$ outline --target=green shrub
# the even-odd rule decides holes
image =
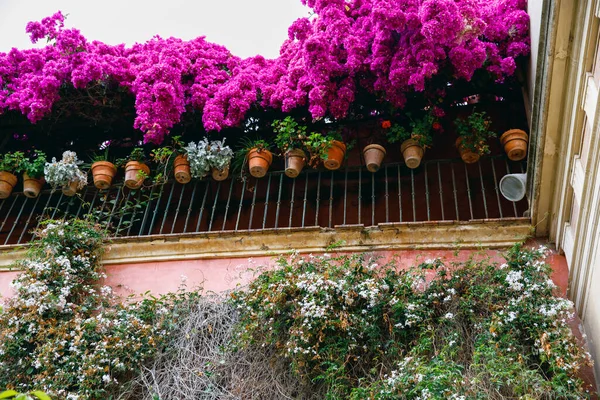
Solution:
[[[507,255],[507,262],[499,266],[485,261],[447,267],[439,260],[429,260],[414,269],[399,271],[392,265],[379,266],[375,260],[362,255],[336,257],[280,258],[276,269],[265,272],[252,282],[247,291],[233,293],[234,300],[240,312],[239,345],[241,349],[258,346],[275,348],[277,357],[287,358],[296,374],[317,389],[322,387],[324,399],[480,399],[503,398],[542,399],[575,399],[587,396],[577,375],[580,367],[589,363],[589,357],[577,343],[566,321],[572,311],[572,303],[554,295],[555,287],[549,277],[550,269],[543,261],[544,248],[528,250],[516,245]]]
[[[8,301],[0,316],[0,387],[25,391],[32,387],[39,388],[60,399],[108,399],[126,388],[126,383],[139,372],[144,362],[151,358],[178,320],[172,306],[177,302],[186,300],[189,295],[177,294],[159,298],[149,297],[137,302],[121,304],[112,296],[110,287],[98,285],[99,280],[105,277],[100,262],[105,236],[101,229],[86,221],[73,220],[69,221],[48,221],[43,223],[30,247],[27,258],[19,262],[23,272],[12,283],[18,295]]]

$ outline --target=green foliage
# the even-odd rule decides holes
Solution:
[[[3,171],[13,173],[18,173],[25,157],[22,152],[16,151],[18,152],[6,153],[0,157],[0,171]]]
[[[277,268],[265,272],[251,283],[247,291],[234,293],[233,298],[240,312],[237,345],[242,349],[253,347],[273,348],[277,357],[285,357],[300,378],[323,390],[325,399],[479,399],[502,398],[543,399],[555,398],[576,399],[588,397],[577,374],[580,367],[589,363],[589,356],[582,351],[565,321],[572,311],[572,302],[554,296],[555,287],[549,277],[550,269],[542,260],[545,248],[527,250],[517,245],[507,255],[507,262],[500,266],[484,261],[446,267],[440,260],[428,260],[416,268],[400,271],[393,265],[379,266],[376,260],[360,255],[335,257],[325,256],[302,258],[297,255],[279,259]]]
[[[18,263],[23,272],[12,283],[18,295],[9,299],[0,316],[0,386],[21,390],[37,387],[61,399],[108,399],[125,389],[128,381],[159,348],[178,319],[173,307],[177,301],[185,301],[188,295],[176,294],[160,298],[146,297],[139,301],[122,304],[113,296],[110,287],[101,287],[97,282],[105,277],[99,261],[102,254],[105,231],[98,226],[86,221],[73,220],[69,221],[44,221],[29,249],[27,258]]]
[[[497,135],[494,132],[490,130],[491,123],[491,119],[487,116],[485,112],[477,112],[473,111],[466,119],[462,118],[458,118],[455,122],[456,130],[459,137],[462,138],[462,146],[471,151],[481,155],[489,154],[490,150],[486,140]]]
[[[36,399],[43,400],[52,400],[50,396],[49,396],[43,392],[39,391],[32,391],[28,393],[19,393],[13,390],[8,390],[0,393],[0,399],[5,399],[10,400],[8,399],[19,400],[32,400]]]
[[[114,162],[117,167],[123,167],[130,161],[145,162],[147,161],[147,157],[145,152],[143,148],[139,147],[134,147],[130,153],[127,157],[118,159]]]
[[[408,112],[405,114],[409,121],[406,124],[408,128],[397,122],[392,124],[387,134],[387,138],[390,143],[402,142],[411,139],[415,140],[421,147],[426,148],[430,147],[433,141],[433,137],[432,135],[434,123],[436,123],[436,118],[431,113],[427,113],[420,117],[413,118],[412,113]]]
[[[26,173],[29,177],[33,178],[38,179],[44,176],[44,170],[47,160],[46,154],[42,151],[38,150],[34,150],[33,155],[29,157],[23,157],[20,163],[19,168],[19,172]]]
[[[322,160],[326,160],[328,152],[334,140],[342,140],[341,135],[336,131],[332,131],[328,134],[324,134],[317,132],[308,132],[307,126],[298,124],[292,117],[288,116],[283,120],[275,120],[272,124],[273,129],[276,134],[275,141],[276,146],[281,150],[282,154],[292,149],[300,149],[309,155],[309,164],[314,167]]]

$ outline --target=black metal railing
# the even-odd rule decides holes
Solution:
[[[67,215],[79,217],[92,213],[118,236],[135,236],[311,227],[315,226],[329,228],[358,225],[373,226],[383,223],[397,223],[431,221],[466,221],[496,218],[501,219],[522,217],[528,206],[526,199],[516,203],[503,198],[499,190],[499,181],[505,174],[523,172],[525,164],[510,162],[504,157],[482,158],[477,164],[467,165],[459,160],[436,160],[424,162],[417,170],[408,169],[402,164],[386,164],[376,173],[370,173],[363,167],[348,167],[336,171],[307,170],[295,179],[288,178],[280,171],[272,172],[261,179],[235,177],[219,183],[210,179],[192,181],[186,185],[170,182],[135,191],[116,185],[105,191],[99,191],[92,186],[85,188],[78,196],[68,197],[57,191],[46,190],[36,199],[28,199],[19,192],[0,202],[0,245],[27,243],[31,238],[31,230],[38,225],[40,216],[55,218]]]

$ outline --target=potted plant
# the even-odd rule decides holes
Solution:
[[[478,161],[481,155],[490,154],[489,146],[486,140],[491,137],[496,137],[495,133],[490,130],[491,120],[487,117],[485,112],[474,112],[466,119],[460,118],[455,121],[458,137],[456,141],[456,145],[460,153],[462,160],[466,163],[474,163]]]
[[[344,160],[347,148],[345,144],[342,142],[341,133],[333,131],[325,135],[317,132],[313,132],[307,135],[304,140],[304,146],[309,155],[309,164],[315,169],[321,162],[328,170],[336,170],[341,166]]]
[[[500,140],[509,159],[513,161],[518,161],[522,160],[526,157],[527,153],[528,145],[528,137],[527,133],[520,129],[511,129],[501,134]]]
[[[211,169],[213,178],[217,181],[225,180],[228,177],[231,161],[234,155],[232,149],[228,146],[224,145],[225,139],[224,137],[222,141],[212,141],[209,146],[208,157],[208,163]]]
[[[192,142],[188,143],[186,147],[182,148],[190,166],[191,177],[198,179],[204,178],[209,172],[211,168],[209,162],[210,145],[207,138],[204,138],[197,143]]]
[[[14,174],[19,171],[20,166],[24,158],[24,154],[21,152],[5,153],[0,159],[0,199],[4,199],[10,196],[14,187],[17,182],[17,176]]]
[[[347,148],[346,144],[342,140],[342,135],[338,132],[334,131],[329,133],[330,134],[325,135],[325,145],[323,149],[325,153],[323,157],[322,157],[325,168],[329,170],[336,170],[340,168],[345,158],[346,154]]]
[[[299,125],[293,118],[288,116],[283,120],[275,120],[272,124],[273,130],[276,135],[274,140],[276,145],[281,152],[285,162],[285,174],[289,177],[294,178],[298,176],[307,162],[307,157],[304,150],[307,137],[307,127]]]
[[[63,194],[67,196],[73,196],[82,188],[87,184],[87,174],[78,167],[84,162],[79,160],[76,153],[71,151],[65,151],[62,156],[62,160],[58,161],[53,157],[51,162],[46,162],[44,169],[44,175],[47,182],[55,189],[58,187],[62,187]]]
[[[432,132],[435,121],[435,119],[431,114],[427,114],[420,118],[413,118],[410,112],[405,114],[409,120],[408,124],[410,128],[408,129],[398,123],[392,123],[389,121],[382,122],[382,127],[388,127],[387,139],[391,143],[401,142],[401,150],[406,166],[412,169],[417,168],[420,164],[426,149],[432,145]]]
[[[127,162],[125,165],[125,186],[133,190],[139,189],[143,184],[144,180],[150,175],[150,168],[145,164],[146,158],[143,148],[134,148],[130,154]]]
[[[30,198],[36,198],[39,194],[45,182],[44,175],[44,169],[47,161],[46,154],[39,150],[34,150],[32,155],[29,157],[24,157],[19,168],[23,175],[23,191],[24,195]]]
[[[117,172],[117,168],[114,163],[111,162],[108,155],[109,151],[109,147],[107,146],[103,154],[98,154],[93,157],[93,162],[91,166],[91,170],[94,184],[97,189],[103,190],[108,189],[111,185],[113,179]]]
[[[180,140],[180,136],[175,136],[171,138],[172,144],[168,146],[161,147],[156,149],[151,153],[152,161],[158,164],[159,171],[154,179],[156,183],[166,183],[172,169],[177,181],[182,184],[186,184],[191,180],[190,165],[187,156]]]
[[[266,141],[262,139],[257,139],[253,140],[246,137],[242,141],[242,148],[238,150],[236,160],[239,160],[239,164],[245,164],[247,159],[250,173],[253,177],[260,178],[265,176],[272,162],[272,154],[270,150],[270,144]]]

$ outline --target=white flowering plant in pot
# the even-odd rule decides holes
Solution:
[[[227,178],[231,161],[234,155],[233,151],[230,147],[225,145],[225,138],[222,139],[224,140],[212,141],[209,146],[208,163],[212,171],[213,178],[216,180],[223,180]]]
[[[81,170],[80,167],[83,161],[79,160],[76,153],[72,151],[65,151],[62,156],[61,160],[57,161],[55,157],[52,158],[52,162],[46,162],[44,170],[44,175],[46,180],[53,188],[62,187],[63,191],[66,195],[73,195],[76,191],[81,189],[87,185],[87,173]]]
[[[225,139],[208,142],[208,138],[204,138],[197,143],[191,142],[183,148],[184,154],[186,153],[190,166],[192,177],[200,179],[208,175],[211,170],[214,178],[218,180],[226,179],[230,164],[234,154],[232,149],[224,144]]]
[[[190,164],[191,177],[200,179],[206,176],[210,170],[209,158],[210,152],[210,146],[208,139],[204,138],[197,143],[191,142],[186,145],[183,150],[187,157]]]

